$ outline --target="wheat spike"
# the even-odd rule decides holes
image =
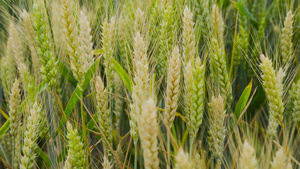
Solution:
[[[217,158],[219,162],[222,157],[223,153],[224,142],[226,131],[224,124],[225,116],[226,112],[225,108],[224,101],[221,95],[220,94],[217,98],[213,96],[210,103],[209,104],[209,120],[210,128],[208,134],[209,132],[209,145],[210,149],[213,154],[213,156]]]
[[[247,140],[245,140],[241,152],[239,159],[239,169],[257,169],[257,162],[255,149],[249,144]]]
[[[143,150],[144,163],[145,169],[157,169],[159,168],[158,149],[157,142],[157,138],[159,130],[159,126],[157,120],[157,116],[156,103],[155,103],[153,98],[151,98],[145,102],[142,107],[142,112],[139,118],[138,125],[139,123],[139,133]]]
[[[180,59],[179,48],[177,47],[175,47],[172,56],[169,61],[168,71],[167,84],[167,95],[165,100],[166,104],[165,109],[165,118],[166,124],[168,128],[171,128],[173,122],[175,118],[175,115],[178,105],[177,101],[178,102],[180,91],[180,73],[181,63]]]
[[[184,10],[183,25],[183,30],[182,34],[183,46],[183,54],[184,66],[186,66],[188,62],[191,62],[193,66],[194,64],[194,59],[196,50],[196,46],[194,30],[193,14],[187,6],[186,5]]]
[[[184,152],[182,148],[180,148],[175,158],[176,160],[175,169],[188,169],[192,167],[192,163],[191,162],[188,154]]]
[[[263,75],[262,73],[263,86],[267,96],[267,98],[269,102],[268,104],[270,109],[269,112],[270,112],[269,117],[268,131],[267,131],[270,136],[275,136],[278,125],[282,123],[283,117],[284,108],[282,98],[283,92],[282,85],[282,81],[283,73],[281,68],[279,72],[277,77],[275,71],[273,68],[271,60],[263,55],[260,55],[261,62],[260,67],[262,71]]]

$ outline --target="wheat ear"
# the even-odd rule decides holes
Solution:
[[[115,17],[113,17],[110,19],[110,23],[108,23],[108,19],[107,18],[105,19],[103,24],[102,39],[103,48],[104,56],[104,61],[106,77],[107,78],[108,90],[110,93],[113,88],[114,72],[113,74],[114,68],[112,62],[112,61],[114,57],[114,39],[115,41],[116,28]]]
[[[140,32],[143,36],[143,30],[145,23],[145,16],[143,11],[139,8],[138,8],[135,13],[135,18],[134,29],[135,33]]]
[[[15,168],[17,168],[20,160],[20,145],[21,147],[20,141],[20,137],[21,131],[20,133],[21,125],[21,114],[19,109],[20,105],[21,97],[19,86],[20,88],[20,84],[18,79],[15,79],[10,96],[9,112],[10,120],[10,129],[11,137],[14,149],[13,164]]]
[[[232,90],[228,73],[226,66],[225,54],[223,46],[217,40],[215,37],[212,37],[211,42],[212,51],[210,61],[211,76],[213,83],[213,84],[217,84],[218,88],[219,87],[222,97],[226,98],[228,100],[226,100],[228,105],[226,106],[230,107],[230,105],[233,99],[232,92]]]
[[[239,169],[257,169],[257,165],[256,152],[254,148],[249,144],[247,140],[245,140],[243,145],[239,159]]]
[[[224,102],[224,100],[220,94],[218,97],[212,97],[211,102],[207,105],[209,105],[209,120],[210,128],[208,132],[209,134],[208,141],[209,139],[209,148],[213,154],[213,156],[217,158],[217,165],[220,169],[221,167],[220,163],[223,155],[224,139],[225,139],[226,131],[224,124],[225,116],[226,112]]]
[[[72,169],[73,168],[71,158],[71,154],[68,154],[65,161],[63,168],[64,169]]]
[[[173,15],[174,17],[174,10],[172,6],[171,5],[167,7],[163,13],[163,18],[160,25],[160,36],[158,44],[159,46],[159,53],[158,58],[156,58],[158,72],[158,76],[165,75],[167,71],[167,62],[170,55],[172,51],[175,37],[174,20]]]
[[[166,104],[165,109],[165,116],[166,126],[170,129],[175,118],[175,115],[178,105],[177,101],[178,102],[180,91],[180,79],[181,63],[180,59],[179,48],[177,47],[175,47],[173,51],[172,57],[170,58],[169,63],[168,69],[167,86],[167,95],[165,100]]]
[[[293,168],[291,162],[289,162],[289,158],[288,158],[286,153],[284,149],[282,148],[280,148],[276,153],[274,157],[273,156],[273,161],[271,163],[271,169],[283,169],[283,168],[287,169],[291,169]]]
[[[111,163],[110,162],[106,156],[104,156],[103,163],[102,162],[103,169],[112,169]]]
[[[140,34],[141,33],[137,33],[135,38],[134,41],[134,57],[133,64],[135,65],[135,69],[134,73],[135,75],[133,81],[134,79],[135,84],[133,85],[132,96],[133,103],[130,106],[131,109],[130,114],[130,125],[131,129],[130,131],[132,136],[136,141],[138,138],[138,126],[137,128],[138,117],[141,112],[141,107],[143,103],[147,100],[150,87],[149,82],[148,64],[147,57],[147,49],[144,41]]]
[[[284,22],[284,27],[282,30],[281,47],[281,52],[283,64],[287,64],[292,60],[293,56],[293,52],[292,50],[293,46],[292,42],[293,28],[293,16],[292,11],[289,11],[287,14],[287,15]]]
[[[183,25],[183,30],[182,34],[183,46],[183,54],[184,66],[186,66],[188,62],[191,62],[193,66],[196,49],[196,44],[194,30],[193,14],[187,6],[186,5],[184,10]]]
[[[83,63],[83,72],[86,73],[87,71],[93,63],[94,62],[93,53],[93,45],[92,41],[91,30],[89,21],[87,17],[82,10],[80,13],[80,17],[79,21],[80,25],[80,43],[81,41],[80,47]]]
[[[191,90],[191,102],[190,113],[187,119],[188,123],[188,128],[192,139],[195,137],[198,131],[200,126],[202,123],[203,114],[204,110],[205,88],[205,65],[201,63],[200,59],[201,58],[197,57],[195,67],[193,71],[192,83]]]
[[[106,88],[105,88],[100,76],[96,76],[95,81],[96,99],[96,103],[97,103],[96,107],[97,111],[97,115],[99,123],[100,128],[104,134],[106,138],[110,143],[112,139],[111,134],[110,118],[110,114],[108,106],[108,92]],[[105,146],[108,146],[104,140],[103,142]]]
[[[33,11],[33,25],[35,33],[35,40],[38,46],[37,51],[42,66],[40,69],[42,76],[43,81],[47,84],[49,88],[55,87],[57,83],[56,81],[57,71],[57,63],[53,55],[51,46],[49,34],[47,33],[46,28],[47,28],[45,19],[41,9],[40,8],[37,4],[34,4]]]
[[[268,131],[267,131],[270,136],[275,136],[278,125],[282,123],[283,117],[284,107],[282,99],[283,92],[282,85],[280,81],[281,77],[282,79],[282,75],[280,76],[276,76],[275,70],[273,69],[272,62],[271,60],[263,55],[260,55],[261,62],[260,66],[262,73],[263,86],[267,96],[269,103],[268,103],[270,110],[269,110]]]
[[[70,154],[71,158],[71,163],[74,168],[85,168],[85,166],[87,159],[85,148],[77,129],[72,127],[71,123],[68,120],[67,122],[67,128],[68,134],[67,132],[68,144],[68,154]]]
[[[143,150],[144,163],[145,169],[155,169],[159,168],[158,149],[157,144],[157,138],[159,130],[159,126],[157,120],[157,115],[156,104],[153,98],[151,98],[145,102],[142,107],[142,112],[139,119],[139,133]]]
[[[175,169],[188,169],[192,167],[192,162],[191,164],[190,158],[188,154],[184,152],[182,148],[180,148],[177,153],[176,157],[175,158],[176,160]]]
[[[41,109],[38,104],[39,103],[35,103],[30,111],[30,115],[27,120],[26,129],[24,135],[24,144],[22,148],[23,156],[22,154],[21,160],[20,169],[24,169],[33,168],[35,163],[34,164],[34,160],[36,157],[35,150],[38,145],[37,146],[37,141],[39,134],[40,117],[39,115],[41,111]]]

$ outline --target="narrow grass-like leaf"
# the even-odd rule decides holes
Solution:
[[[252,88],[252,80],[244,90],[236,106],[234,113],[235,117],[238,118],[245,107],[249,98]]]
[[[99,65],[100,59],[99,57],[89,69],[85,75],[85,80],[81,91],[78,86],[75,89],[72,95],[71,96],[70,100],[69,100],[64,112],[64,116],[62,118],[60,122],[60,124],[55,134],[57,137],[58,132],[59,132],[61,127],[65,124],[66,121],[68,116],[70,116],[71,113],[79,100],[79,96],[81,96],[84,91],[87,87],[89,85],[90,81],[94,75]]]
[[[10,120],[8,119],[2,126],[0,129],[0,139],[5,135],[8,130],[10,126]]]
[[[60,74],[68,80],[69,80],[71,84],[75,86],[77,85],[77,81],[76,80],[67,68],[62,62],[58,62],[58,70]]]
[[[5,118],[7,121],[9,118],[7,114],[1,109],[0,110],[1,113]]]
[[[250,18],[250,20],[255,27],[259,27],[257,26],[259,25],[257,20],[256,19],[245,6],[241,3],[233,1],[231,1],[234,7],[238,10],[240,14],[246,16],[249,20]]]
[[[114,67],[114,68],[117,74],[118,74],[120,78],[123,82],[127,88],[130,92],[131,94],[132,92],[132,87],[133,83],[131,79],[124,69],[121,66],[115,59],[112,60]]]
[[[45,163],[47,167],[50,167],[51,163],[50,159],[49,158],[45,152],[38,146],[37,146],[35,150],[39,157],[40,155],[41,158]]]

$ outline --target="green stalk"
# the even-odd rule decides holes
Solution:
[[[135,151],[134,164],[134,169],[137,169],[137,157],[138,159],[137,153],[138,155],[137,146],[137,140],[134,140],[134,147]]]
[[[189,152],[191,158],[192,156],[193,151],[192,153],[193,147],[195,136],[194,136],[190,138],[190,149]]]
[[[86,128],[85,123],[86,123],[84,111],[83,106],[83,92],[80,97],[81,99],[80,105],[81,113],[82,126],[82,130],[84,135],[84,139],[85,145],[87,149],[88,153],[90,157],[91,162],[90,160],[91,164],[92,163],[92,159],[91,154],[89,150],[89,146],[88,139],[86,133]],[[91,166],[93,166],[92,164]]]
[[[170,169],[170,136],[168,132],[167,135],[167,157],[168,161],[167,168]]]
[[[50,142],[51,146],[47,144],[48,145],[47,148],[49,152],[51,164],[51,168],[54,169],[55,164],[54,151],[54,137],[55,139],[54,130],[54,125],[53,121],[55,117],[53,112],[52,111],[52,91],[50,88],[49,97],[49,109],[50,125],[50,126],[51,144]],[[52,146],[52,150],[51,148]]]

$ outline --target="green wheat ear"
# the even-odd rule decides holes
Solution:
[[[70,154],[71,158],[71,165],[77,168],[85,168],[86,163],[87,161],[87,157],[84,145],[79,134],[77,129],[72,127],[71,123],[68,120],[67,123],[67,128],[68,134],[67,132],[68,144],[68,154]]]
[[[275,136],[276,134],[276,130],[278,126],[278,124],[282,124],[283,120],[284,105],[282,100],[283,94],[282,80],[284,76],[284,73],[281,68],[276,74],[274,69],[273,68],[272,61],[268,58],[263,55],[260,56],[261,62],[260,67],[262,71],[262,80],[263,86],[267,96],[269,108],[269,120],[268,129],[267,131],[270,136]]]
[[[193,70],[193,74],[191,86],[191,102],[190,113],[187,119],[188,121],[188,126],[189,132],[192,137],[195,137],[198,131],[201,124],[202,124],[202,120],[204,111],[205,88],[205,65],[201,63],[200,59],[201,58],[197,57],[195,67]]]
[[[48,33],[46,29],[47,28],[45,19],[43,14],[40,8],[37,4],[34,4],[33,11],[33,25],[35,33],[35,40],[37,44],[37,52],[42,66],[40,69],[40,73],[41,71],[43,81],[47,84],[49,88],[51,88],[55,87],[57,83],[56,79],[57,73],[57,63],[54,58],[50,41],[50,38]]]
[[[38,145],[37,146],[37,141],[39,134],[40,130],[39,129],[40,121],[40,117],[39,115],[41,111],[41,109],[38,104],[39,103],[35,103],[30,111],[30,115],[27,120],[25,133],[24,134],[24,144],[22,148],[22,152],[23,154],[21,158],[21,160],[20,169],[24,169],[33,168],[35,164],[34,160],[35,160],[36,157],[35,150]]]
[[[226,112],[225,107],[224,100],[220,94],[218,97],[212,97],[211,102],[207,105],[209,105],[209,123],[210,127],[208,132],[209,134],[208,141],[209,139],[209,148],[215,158],[217,158],[217,165],[220,169],[220,163],[223,156],[224,141],[226,134],[226,129],[224,125],[225,116]]]

